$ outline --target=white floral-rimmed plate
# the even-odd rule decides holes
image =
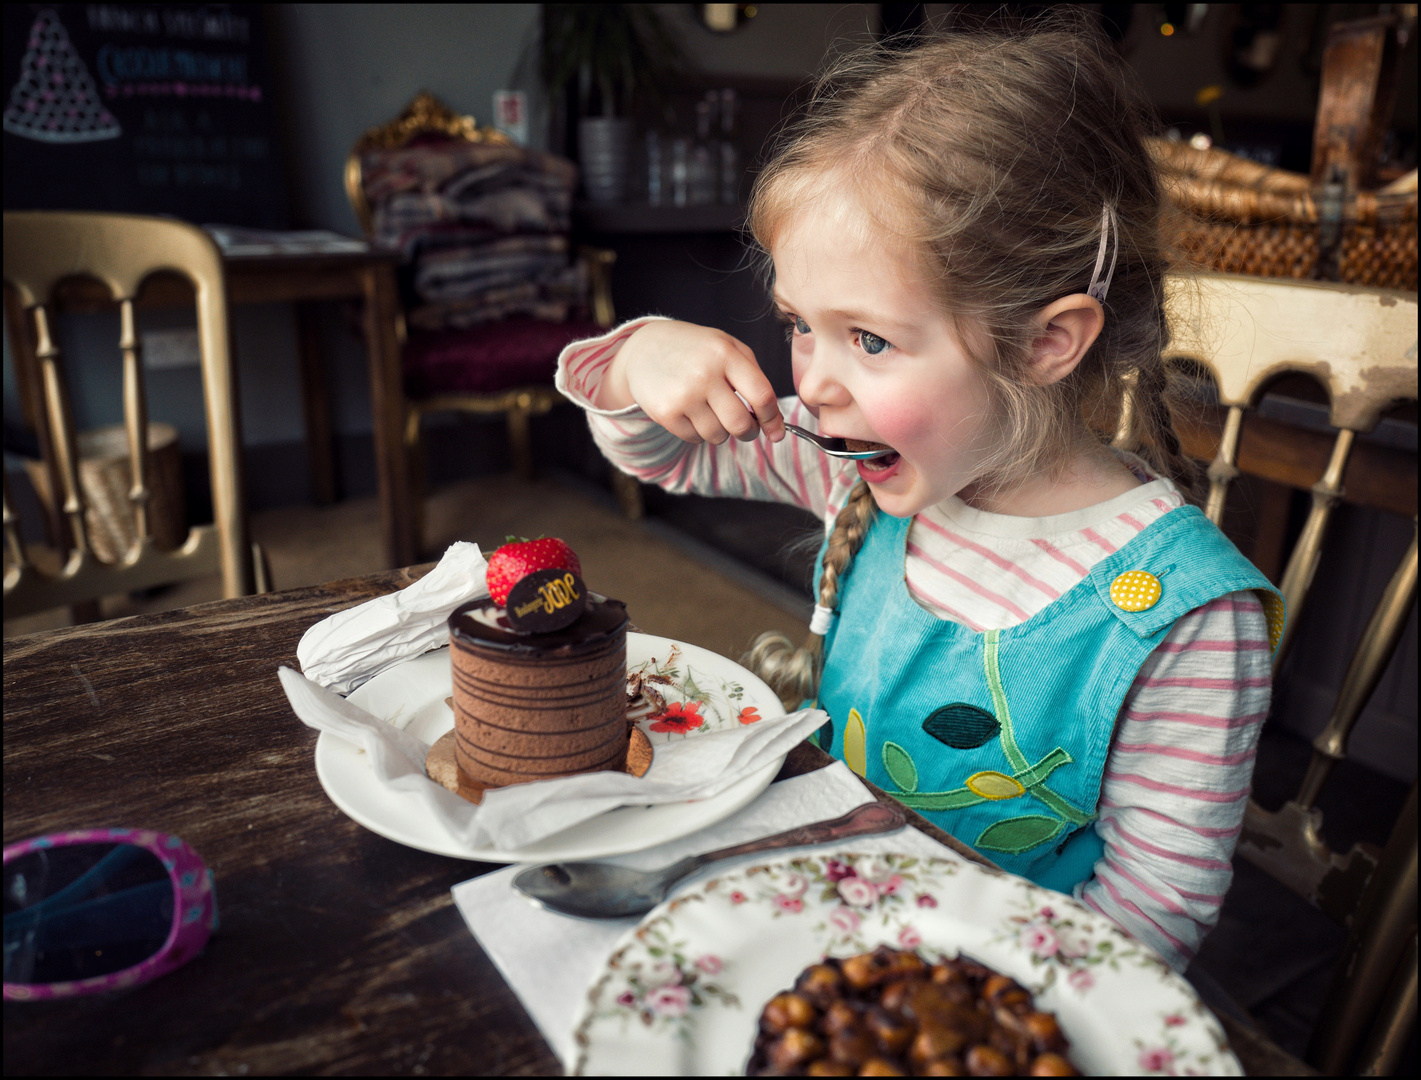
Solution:
[[[587,994],[574,1028],[576,1075],[744,1075],[764,1003],[824,955],[847,957],[883,944],[916,949],[930,960],[963,952],[1020,982],[1036,995],[1038,1008],[1056,1013],[1077,1068],[1090,1075],[1243,1075],[1217,1021],[1185,982],[1155,952],[1130,939],[1103,917],[1070,898],[964,861],[842,852],[789,859],[724,875],[656,908],[620,942]]]
[[[413,848],[458,858],[495,862],[533,862],[599,858],[643,849],[689,834],[733,814],[758,796],[778,773],[782,757],[749,774],[718,795],[698,801],[616,809],[514,852],[469,845],[419,803],[375,782],[367,755],[347,741],[323,731],[316,742],[315,761],[318,780],[335,805],[359,824],[384,837]],[[783,716],[785,711],[774,691],[744,667],[706,649],[660,637],[630,632],[627,637],[628,671],[654,677],[651,685],[665,698],[666,711],[637,721],[654,745],[761,719]],[[452,694],[452,676],[448,649],[439,649],[408,660],[374,677],[347,696],[352,703],[431,744],[454,726],[454,716],[444,700]]]

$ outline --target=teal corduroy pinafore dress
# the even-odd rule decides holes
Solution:
[[[854,770],[1004,868],[1062,893],[1091,877],[1104,845],[1094,826],[1104,769],[1117,715],[1142,664],[1182,615],[1232,591],[1257,590],[1262,598],[1274,645],[1282,629],[1282,597],[1197,508],[1186,506],[1167,513],[1094,567],[1085,579],[1021,625],[980,633],[928,613],[911,598],[904,577],[909,519],[878,514],[843,583],[826,650],[818,703],[831,717],[815,740]]]

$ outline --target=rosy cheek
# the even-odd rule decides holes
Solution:
[[[864,412],[865,418],[879,438],[890,446],[907,447],[920,443],[941,428],[941,417],[918,399],[911,399],[906,401],[900,400]]]

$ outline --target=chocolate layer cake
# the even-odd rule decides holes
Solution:
[[[624,769],[628,743],[625,687],[627,614],[621,601],[596,598],[576,622],[562,630],[533,634],[514,632],[501,608],[488,599],[458,607],[449,619],[452,662],[457,764],[472,781],[488,788],[585,772]]]

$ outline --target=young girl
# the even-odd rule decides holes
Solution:
[[[1278,594],[1180,492],[1191,472],[1172,431],[1162,350],[1167,341],[1157,179],[1141,141],[1147,110],[1109,47],[1075,33],[1043,31],[1023,36],[954,36],[905,52],[858,55],[830,74],[753,189],[749,225],[772,262],[774,300],[790,330],[796,397],[778,401],[749,349],[722,331],[663,319],[641,319],[564,351],[557,385],[586,409],[598,444],[619,469],[669,490],[790,502],[822,515],[827,525],[809,645],[761,639],[752,660],[790,702],[815,698],[831,719],[817,738],[833,755],[1007,869],[1082,898],[1183,968],[1218,915],[1247,798],[1258,733],[1270,702],[1268,603],[1280,617]],[[785,422],[889,450],[873,461],[832,459],[785,431]],[[1119,430],[1139,455],[1109,448]]]

